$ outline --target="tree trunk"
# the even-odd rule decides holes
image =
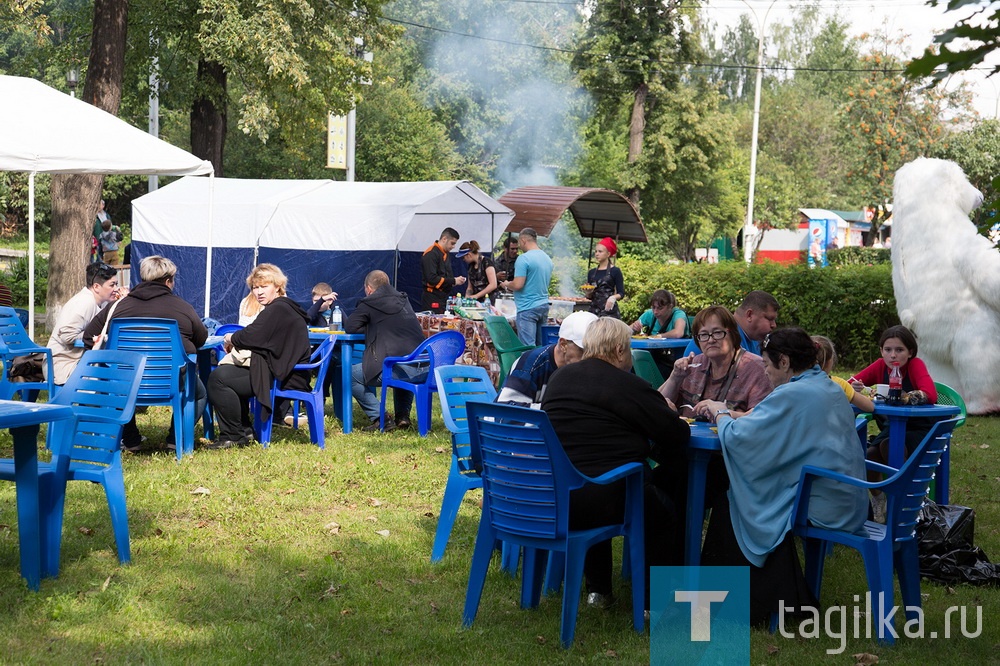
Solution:
[[[66,174],[53,176],[51,188],[52,218],[48,290],[46,302],[49,328],[53,326],[63,304],[83,287],[85,270],[90,254],[90,240],[103,184],[103,175]],[[128,0],[95,0],[90,53],[82,95],[83,100],[116,116],[121,102],[128,19]]]
[[[641,156],[643,147],[644,133],[646,122],[646,103],[648,92],[648,85],[643,83],[635,90],[629,130],[629,144],[627,160],[628,164],[634,164]],[[638,206],[640,191],[639,186],[633,186],[628,189],[628,196],[634,205]]]
[[[212,163],[217,177],[223,177],[223,155],[227,122],[226,99],[227,76],[222,64],[199,59],[197,77],[198,95],[194,102],[191,113],[190,130],[192,153],[197,156]]]

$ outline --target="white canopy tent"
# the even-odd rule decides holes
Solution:
[[[255,265],[266,262],[278,264],[289,277],[289,297],[308,304],[312,285],[328,281],[339,294],[338,304],[349,311],[361,296],[364,276],[372,269],[381,269],[419,306],[421,283],[420,259],[424,250],[435,241],[446,226],[458,230],[462,241],[475,240],[489,253],[514,214],[468,181],[377,183],[327,181],[214,179],[214,239],[205,236],[209,184],[199,178],[183,178],[133,201],[133,261],[153,253],[168,256],[180,267],[175,292],[219,321],[236,321],[239,302],[246,293],[245,278]],[[217,270],[209,275],[204,268],[212,254]],[[466,272],[463,261],[455,260],[456,275]],[[200,289],[203,279],[212,290]]]
[[[34,336],[34,178],[36,173],[77,173],[155,175],[213,175],[212,164],[159,139],[92,105],[73,98],[34,79],[0,75],[0,141],[0,170],[29,172],[29,334]],[[211,216],[209,212],[208,219],[210,238]]]

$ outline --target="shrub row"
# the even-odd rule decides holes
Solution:
[[[839,266],[822,269],[810,269],[804,265],[757,264],[748,266],[740,262],[672,265],[623,257],[617,264],[623,272],[628,297],[620,304],[624,319],[631,323],[647,307],[650,296],[655,289],[666,288],[676,295],[680,307],[691,315],[710,305],[719,304],[733,310],[738,306],[747,292],[758,289],[774,294],[780,305],[778,326],[800,326],[811,334],[822,334],[834,340],[843,366],[854,368],[863,367],[878,357],[878,338],[885,328],[898,323],[889,264]]]
[[[27,307],[29,287],[29,281],[28,260],[26,256],[15,259],[8,270],[0,271],[0,281],[11,289],[14,305],[23,308]],[[46,301],[49,261],[47,257],[36,255],[35,264],[35,307],[44,306]]]

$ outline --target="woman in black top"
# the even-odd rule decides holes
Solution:
[[[495,301],[498,282],[493,259],[489,253],[481,253],[479,243],[473,240],[462,244],[457,256],[464,259],[468,268],[468,277],[466,297],[482,302],[489,296],[491,302]]]
[[[548,416],[570,461],[583,474],[595,477],[628,462],[644,462],[649,458],[674,465],[683,460],[690,431],[688,424],[677,415],[655,389],[631,372],[631,329],[623,322],[609,317],[590,323],[583,339],[584,349],[583,360],[559,368],[550,379],[541,406]],[[592,485],[571,492],[570,529],[587,529],[620,521],[624,514],[625,489],[623,481],[606,486]],[[674,516],[673,506],[664,494],[653,489],[647,480],[644,497],[646,566],[668,565],[677,546],[673,541],[675,520],[683,521],[683,516]],[[609,541],[592,546],[586,557],[584,567],[589,605],[603,606],[611,602],[612,580],[612,549]]]
[[[261,264],[254,268],[249,279],[253,294],[264,307],[254,321],[241,330],[226,335],[224,340],[227,351],[232,348],[251,351],[251,366],[221,365],[210,374],[208,396],[216,411],[220,438],[206,448],[222,449],[246,445],[249,440],[245,431],[251,425],[247,402],[250,397],[256,397],[261,406],[262,419],[270,419],[272,409],[270,397],[272,382],[277,379],[282,389],[308,391],[310,387],[309,372],[293,370],[296,364],[307,363],[311,354],[306,312],[286,295],[287,278],[280,269],[272,264]]]
[[[588,272],[587,283],[596,286],[588,297],[593,301],[589,310],[600,317],[611,316],[620,320],[621,316],[617,302],[625,296],[623,277],[621,270],[612,264],[612,258],[617,254],[617,247],[615,241],[609,237],[604,237],[597,245],[594,252],[594,256],[598,263],[597,267],[592,269]]]

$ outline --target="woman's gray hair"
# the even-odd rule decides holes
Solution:
[[[630,327],[622,321],[613,317],[603,317],[589,325],[583,338],[584,350],[583,358],[598,358],[617,366],[621,350],[629,351],[630,347],[632,331]]]
[[[143,259],[140,264],[140,279],[145,282],[149,282],[156,281],[163,282],[170,278],[175,277],[177,272],[177,265],[169,259],[156,255],[152,255]]]

